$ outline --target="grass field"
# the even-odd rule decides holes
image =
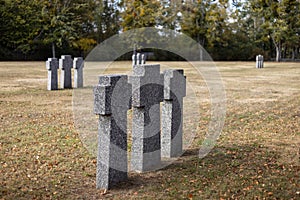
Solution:
[[[210,117],[210,106],[208,90],[203,79],[198,79],[195,71],[186,69],[186,75],[196,96],[197,96],[201,115],[200,121],[186,121],[186,128],[196,126],[196,134],[192,143],[188,148],[184,155],[172,164],[158,171],[139,174],[130,172],[128,182],[122,183],[116,188],[104,193],[100,190],[95,190],[96,160],[86,149],[80,139],[80,134],[75,127],[72,109],[72,98],[73,90],[46,91],[47,75],[44,62],[0,62],[0,199],[162,199],[300,199],[300,63],[279,63],[265,62],[265,69],[255,69],[255,62],[217,62],[216,64],[221,74],[226,91],[227,113],[222,133],[214,149],[203,159],[198,159],[198,148],[206,132]],[[106,73],[121,73],[129,69],[130,63],[119,62]],[[162,65],[178,68],[187,66],[182,62],[163,62]],[[185,135],[189,135],[189,130],[185,129]],[[186,107],[193,103],[186,101]]]

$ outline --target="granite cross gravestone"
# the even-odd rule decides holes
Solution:
[[[46,62],[46,67],[48,71],[48,76],[47,89],[50,90],[57,90],[58,88],[58,77],[57,71],[59,64],[58,65],[58,60],[55,58],[48,58],[48,60]]]
[[[167,157],[167,158],[180,156],[182,153],[183,121],[183,97],[186,96],[186,81],[183,70],[175,70],[169,69],[164,71],[164,101],[162,107],[162,137],[161,142],[162,150],[161,148],[162,153],[162,157]]]
[[[70,55],[62,55],[60,59],[59,60],[59,66],[61,70],[61,73],[60,86],[62,89],[67,88],[72,88],[72,76],[71,69],[73,65],[73,61]]]
[[[163,74],[160,74],[160,65],[133,65],[133,74],[129,78],[125,75],[112,75],[100,76],[98,85],[94,89],[94,113],[99,115],[98,136],[98,148],[96,182],[97,188],[108,189],[115,184],[119,182],[127,179],[127,110],[132,107],[132,136],[131,159],[131,170],[141,172],[158,169],[161,165],[161,156],[168,157],[176,157],[182,154],[183,97],[186,96],[186,81],[183,70],[165,70]],[[160,112],[160,104],[163,100],[162,117],[162,135],[161,137]]]
[[[73,62],[74,72],[74,88],[79,88],[83,87],[83,72],[84,62],[82,57],[75,57]]]
[[[98,136],[98,148],[97,163],[96,182],[97,188],[107,189],[119,182],[127,179],[127,110],[129,109],[129,105],[131,94],[131,86],[128,84],[127,75],[108,75],[99,77],[99,84],[94,89],[94,113],[99,115]]]
[[[152,170],[159,167],[161,162],[160,129],[160,103],[163,99],[163,78],[160,74],[160,65],[135,65],[133,68],[133,75],[129,78],[132,85],[132,102],[133,116],[132,137],[131,160],[131,170],[134,171],[140,172]]]

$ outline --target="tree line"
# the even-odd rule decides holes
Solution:
[[[61,54],[70,53],[74,55],[86,56],[91,49],[113,35],[136,28],[147,27],[167,28],[188,35],[202,45],[210,54],[214,60],[253,60],[257,54],[263,54],[267,60],[273,58],[277,61],[284,59],[300,59],[300,0],[294,0],[174,0],[96,0],[0,0],[0,30],[1,34],[0,43],[0,60],[44,60],[48,57],[55,57]],[[168,60],[168,54],[164,57]]]

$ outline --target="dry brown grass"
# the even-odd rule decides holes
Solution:
[[[273,63],[265,62],[265,69],[255,69],[255,62],[216,62],[222,76],[226,88],[227,102],[227,115],[223,132],[216,146],[210,154],[202,159],[198,159],[197,149],[205,134],[210,117],[209,94],[204,82],[195,71],[182,62],[163,62],[161,66],[171,66],[175,68],[185,67],[187,77],[199,100],[199,105],[201,117],[197,125],[197,134],[193,143],[185,154],[173,164],[159,171],[140,174],[130,173],[129,182],[121,184],[116,188],[103,195],[100,191],[95,189],[95,176],[96,162],[94,157],[90,155],[81,142],[78,131],[74,127],[72,112],[72,90],[46,91],[46,71],[44,62],[0,62],[0,175],[0,199],[141,199],[274,199],[300,199],[300,193],[300,148],[300,63]],[[129,70],[130,63],[120,62],[115,64],[106,73],[123,73]],[[191,121],[186,124],[195,122]]]

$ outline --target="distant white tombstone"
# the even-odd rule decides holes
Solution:
[[[74,72],[74,88],[79,88],[83,87],[83,72],[84,62],[82,57],[75,57],[73,62]]]
[[[60,60],[59,58],[59,67],[61,70],[61,82],[60,87],[63,89],[67,88],[70,89],[72,88],[72,78],[71,69],[73,65],[73,60],[71,56],[72,55],[63,55],[62,55]]]
[[[57,70],[59,66],[58,60],[55,58],[48,58],[48,60],[46,62],[46,68],[48,71],[48,76],[47,89],[50,90],[57,90],[58,88],[58,75]]]
[[[263,68],[264,60],[263,56],[261,55],[257,55],[256,58],[256,68]]]
[[[137,54],[133,54],[132,57],[132,66],[141,65],[145,65],[146,63],[146,58],[147,58],[146,54],[138,53]]]

